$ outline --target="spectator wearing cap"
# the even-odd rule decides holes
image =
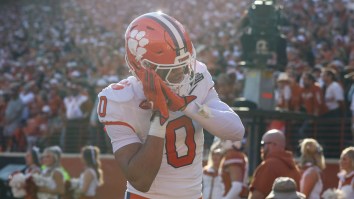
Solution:
[[[297,191],[297,187],[296,183],[292,178],[286,177],[279,177],[275,179],[272,187],[272,191],[270,193],[266,198],[267,199],[306,199],[306,196],[303,194]],[[311,199],[313,198],[308,198]]]
[[[315,139],[307,138],[302,141],[300,145],[301,153],[300,162],[300,166],[302,170],[302,174],[300,182],[300,192],[301,192],[311,199],[319,199],[323,188],[323,184],[322,180],[321,173],[325,168],[325,160],[322,147]]]
[[[288,74],[284,72],[283,72],[279,74],[277,80],[277,87],[275,91],[275,99],[276,107],[282,110],[289,110],[290,106],[290,100],[292,96],[291,95],[290,80]]]
[[[272,184],[276,178],[281,177],[289,177],[294,179],[298,186],[301,177],[299,169],[295,163],[293,156],[291,152],[285,150],[286,141],[284,133],[275,129],[267,131],[262,138],[261,156],[263,160],[258,166],[253,174],[253,178],[250,187],[249,199],[263,199],[271,192],[272,188]]]

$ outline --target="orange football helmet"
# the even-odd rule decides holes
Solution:
[[[140,16],[133,20],[126,30],[125,37],[126,62],[134,76],[136,76],[139,80],[139,72],[149,67],[153,69],[170,88],[180,96],[188,95],[191,85],[194,80],[196,63],[195,54],[195,50],[187,32],[185,30],[183,26],[175,19],[167,15],[160,12],[152,12]]]

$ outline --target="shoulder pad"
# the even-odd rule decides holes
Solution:
[[[203,78],[206,80],[207,84],[210,88],[214,86],[214,83],[211,75],[208,70],[206,65],[205,64],[201,62],[197,62],[197,66],[196,68],[197,74],[202,74]]]
[[[98,97],[102,96],[106,96],[108,100],[111,100],[117,102],[126,102],[132,99],[134,95],[133,86],[131,81],[128,80],[130,79],[125,79],[117,83],[115,83],[111,84],[105,88],[99,93]]]
[[[195,95],[200,95],[207,94],[208,91],[212,88],[213,88],[214,84],[213,80],[211,75],[207,69],[206,65],[200,62],[197,62],[196,69],[195,79],[192,85],[191,84],[191,89],[190,94],[192,93]],[[200,85],[202,86],[197,86]]]

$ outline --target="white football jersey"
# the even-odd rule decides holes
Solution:
[[[196,122],[179,111],[175,112],[170,111],[166,129],[165,145],[163,153],[163,157],[160,169],[149,191],[145,193],[138,191],[128,182],[127,188],[129,192],[148,198],[159,199],[173,198],[184,199],[197,199],[201,197],[202,183],[202,159],[204,139],[202,127]],[[131,76],[117,84],[112,84],[101,91],[98,96],[100,100],[97,110],[100,121],[105,124],[106,130],[111,140],[114,152],[120,148],[132,143],[141,142],[142,144],[146,140],[150,126],[150,118],[152,114],[151,110],[144,107],[144,100],[146,99],[143,92],[142,85],[135,77]],[[197,61],[195,83],[192,85],[190,94],[198,97],[194,101],[203,104],[210,90],[213,89],[214,83],[210,74],[204,64]],[[117,126],[124,126],[124,128],[113,128]]]

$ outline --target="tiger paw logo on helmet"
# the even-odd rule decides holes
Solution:
[[[137,61],[140,61],[143,56],[147,51],[146,48],[144,48],[149,42],[149,40],[145,38],[144,37],[146,33],[143,31],[134,30],[130,33],[130,37],[128,40],[128,46],[129,50],[135,57]]]

